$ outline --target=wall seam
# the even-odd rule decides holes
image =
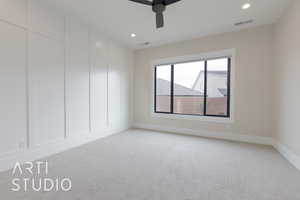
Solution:
[[[31,145],[30,140],[31,139],[30,136],[30,97],[29,78],[29,38],[30,31],[28,27],[30,23],[30,19],[29,21],[30,15],[30,1],[28,0],[26,7],[27,5],[26,11],[27,9],[27,16],[26,14],[27,19],[26,20],[27,24],[26,35],[26,58],[25,75],[26,101],[26,145],[27,149],[29,149]]]
[[[91,92],[92,72],[92,49],[91,45],[92,41],[91,36],[91,31],[89,26],[88,29],[88,45],[89,49],[88,53],[89,61],[89,131],[91,134],[92,130],[92,111],[91,104],[92,100]]]
[[[67,50],[68,42],[67,44],[68,37],[67,32],[68,34],[67,27],[67,16],[65,16],[64,19],[64,122],[65,120],[64,127],[64,138],[66,139],[68,138],[67,121],[67,79],[67,56],[68,52]]]

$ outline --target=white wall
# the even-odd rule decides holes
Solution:
[[[300,81],[300,28],[300,1],[295,0],[275,27],[275,47],[276,53],[274,57],[276,60],[276,76],[274,80],[274,98],[276,101],[274,108],[275,113],[277,117],[276,122],[276,130],[277,134],[276,136],[280,144],[287,147],[290,151],[295,153],[298,157],[298,165],[300,168],[300,137],[299,124],[300,102],[300,95],[299,91]]]
[[[272,63],[273,25],[267,25],[251,29],[218,35],[210,36],[188,41],[182,42],[141,50],[135,51],[135,103],[134,119],[136,127],[156,127],[157,130],[160,127],[165,130],[189,130],[195,134],[203,132],[208,132],[207,136],[225,135],[237,134],[247,136],[257,136],[270,137],[273,135],[272,128],[273,124],[271,110],[272,112],[272,83],[271,83],[273,67]],[[235,64],[235,77],[231,77],[235,80],[234,85],[234,103],[233,107],[234,113],[234,123],[228,123],[209,122],[194,120],[170,119],[154,117],[151,115],[152,89],[153,80],[151,80],[152,67],[151,63],[156,60],[184,56],[194,55],[225,50],[226,49],[236,49]]]
[[[78,19],[64,13],[40,0],[0,0],[0,83],[0,169],[6,169],[13,165],[15,161],[21,161],[33,159],[49,155],[128,128],[132,122],[131,103],[131,97],[133,53],[129,50],[116,44],[100,35],[91,27],[83,23]]]

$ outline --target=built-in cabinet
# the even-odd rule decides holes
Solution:
[[[66,118],[67,134],[69,136],[77,136],[82,134],[86,134],[89,132],[90,112],[89,106],[90,106],[89,100],[90,98],[90,60],[89,37],[89,28],[73,20],[69,19],[67,21],[66,47],[67,45],[66,58],[66,106],[67,114]]]
[[[132,51],[119,46],[97,33],[93,27],[87,25],[72,16],[63,14],[58,9],[39,0],[0,0],[0,91],[1,95],[0,102],[0,160],[6,156],[24,152],[31,149],[42,148],[56,143],[67,142],[74,138],[84,138],[90,136],[111,134],[129,128],[131,121],[130,101],[131,97]]]
[[[27,132],[27,110],[26,84],[27,86],[26,75],[27,62],[26,53],[26,42],[27,36],[26,31],[22,28],[11,25],[4,22],[0,21],[0,92],[1,96],[0,101],[0,153],[2,155],[9,153],[13,153],[19,150],[19,148],[25,147]]]
[[[30,146],[40,145],[60,139],[64,138],[65,125],[64,118],[64,45],[58,41],[36,34],[29,33],[28,64],[28,88],[29,100],[28,104],[29,110],[29,131],[28,138]]]
[[[91,62],[90,93],[90,103],[91,107],[90,108],[91,114],[90,118],[91,122],[91,128],[92,132],[97,132],[108,128],[108,115],[109,111],[108,106],[108,84],[109,66],[109,62],[108,53],[109,43],[95,34],[91,34]]]

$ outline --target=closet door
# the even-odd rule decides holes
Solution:
[[[84,135],[89,133],[90,125],[90,101],[89,97],[90,93],[90,79],[89,42],[89,32],[87,27],[79,23],[68,20],[67,29],[67,57],[66,80],[66,96],[67,124],[68,136],[73,136]]]
[[[108,117],[109,115],[109,125],[111,129],[119,129],[120,127],[121,115],[120,117],[121,111],[121,58],[121,49],[111,44],[109,50],[109,83],[108,87],[109,89],[108,94],[109,94],[108,98],[109,112]]]
[[[121,120],[121,129],[125,129],[129,128],[131,121],[131,95],[131,91],[130,86],[131,88],[131,83],[132,73],[131,75],[132,69],[131,71],[132,63],[132,55],[124,50],[123,52],[121,70],[121,101],[121,114],[120,112]]]
[[[1,57],[0,62],[0,92],[1,96],[0,101],[0,155],[17,151],[21,146],[21,148],[25,147],[26,139],[26,98],[26,31],[22,29],[4,22],[0,22],[0,31],[1,35],[0,40],[0,53]]]
[[[45,37],[39,34],[30,34],[29,43],[29,82],[30,114],[30,139],[33,145],[39,145],[64,138],[65,131],[64,108],[64,45],[59,41]]]
[[[108,127],[108,45],[106,41],[97,36],[97,34],[93,34],[91,44],[91,50],[92,55],[91,57],[92,61],[91,76],[91,119],[92,131],[100,134],[104,130]]]

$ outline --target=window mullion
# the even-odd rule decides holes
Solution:
[[[203,111],[203,115],[205,116],[207,115],[206,110],[207,112],[207,60],[205,60],[204,73],[204,104],[203,104],[204,106]]]
[[[230,117],[230,104],[231,98],[230,100],[231,94],[231,58],[228,58],[227,75],[227,117]]]
[[[171,107],[170,112],[173,113],[174,113],[174,65],[171,65],[171,105],[170,105]]]
[[[157,107],[156,109],[157,103],[157,68],[155,65],[154,72],[154,111],[156,114],[157,111]]]

